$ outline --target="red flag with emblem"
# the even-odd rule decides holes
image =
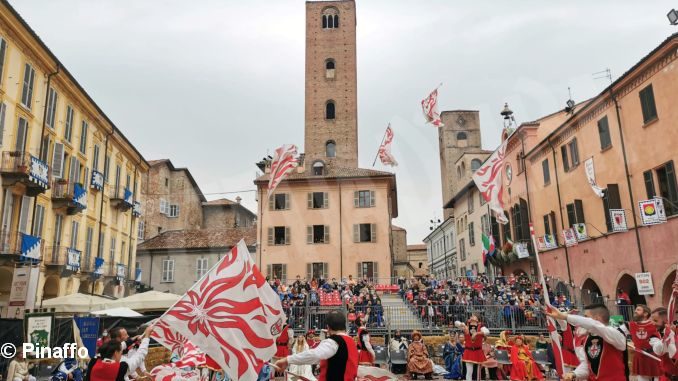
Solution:
[[[298,159],[297,146],[286,144],[276,149],[271,163],[269,176],[268,193],[267,198],[270,198],[271,195],[280,183],[292,170],[298,166]]]
[[[265,361],[270,360],[276,352],[275,339],[282,332],[283,323],[286,319],[280,300],[252,260],[245,242],[242,240],[227,254],[174,305],[160,318],[169,326],[199,348],[212,359],[233,379],[248,381],[255,381]]]
[[[427,123],[431,123],[434,127],[443,127],[444,125],[441,120],[437,105],[438,92],[438,88],[437,88],[431,92],[428,97],[421,101],[422,110],[426,119]]]

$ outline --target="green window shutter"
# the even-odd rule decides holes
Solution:
[[[312,278],[312,263],[307,263],[307,276],[306,278],[309,282]]]
[[[313,226],[307,226],[307,244],[312,244],[313,242]]]
[[[323,278],[326,280],[328,280],[329,268],[329,264],[327,263],[323,263]]]
[[[359,191],[354,191],[354,207],[359,207]]]
[[[362,263],[360,262],[357,263],[356,274],[356,279],[361,279],[362,277]]]
[[[378,275],[378,262],[373,262],[373,278],[375,283],[377,283]]]
[[[375,206],[376,199],[375,195],[375,191],[370,191],[370,206],[373,207]]]
[[[286,282],[287,280],[287,266],[286,264],[282,264],[282,277],[281,275],[282,281]]]
[[[288,194],[284,194],[285,202],[285,210],[289,210],[290,208],[290,195]]]
[[[274,229],[273,227],[269,227],[268,230],[268,244],[269,246],[274,244]]]
[[[568,158],[567,145],[563,145],[562,147],[561,145],[561,152],[563,164],[564,171],[567,172],[569,171],[569,165]]]
[[[353,242],[356,243],[360,242],[360,225],[358,224],[354,224],[353,227]]]
[[[307,193],[307,207],[308,209],[312,209],[313,207],[313,194],[314,193],[311,192]]]
[[[577,222],[575,212],[574,204],[567,204],[566,209],[567,209],[568,221],[569,226],[571,227]]]
[[[270,210],[274,210],[274,205],[275,195],[272,195],[272,197],[269,197],[268,202],[268,209]]]
[[[656,193],[655,194],[655,189],[653,175],[652,170],[648,170],[643,173],[644,180],[648,199],[655,197]]]
[[[371,224],[371,242],[376,242],[377,238],[376,224]]]
[[[574,204],[575,208],[577,222],[580,223],[585,223],[585,219],[584,215],[583,208],[582,200],[574,200]]]
[[[324,192],[323,197],[323,205],[325,209],[329,208],[329,194],[328,192]]]
[[[324,228],[324,243],[328,244],[330,241],[330,229],[329,225],[325,225]]]
[[[289,227],[285,227],[285,244],[288,245],[291,243],[291,238],[290,229]]]

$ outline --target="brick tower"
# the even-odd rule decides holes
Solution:
[[[318,160],[330,165],[354,168],[358,166],[357,105],[356,40],[356,9],[354,0],[343,0],[339,1],[306,1],[306,57],[305,80],[305,149],[307,168]]]

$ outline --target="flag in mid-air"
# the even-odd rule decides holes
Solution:
[[[397,166],[398,164],[391,152],[391,146],[394,136],[393,132],[391,128],[390,123],[386,130],[384,140],[379,148],[378,155],[380,160],[384,165]]]
[[[242,240],[227,254],[172,307],[160,318],[174,330],[182,335],[212,359],[234,380],[254,381],[265,362],[271,359],[276,351],[275,340],[281,333],[286,317],[283,311],[280,299],[253,262],[245,242]]]
[[[674,322],[676,319],[676,313],[675,313],[677,305],[678,295],[678,288],[675,287],[678,283],[678,268],[676,271],[676,276],[673,285],[673,290],[668,303],[667,308],[667,312],[668,318],[667,322]],[[665,344],[668,345],[670,341],[670,335],[666,332],[664,339]]]
[[[269,184],[268,185],[268,193],[267,198],[270,198],[276,188],[279,184],[287,175],[291,171],[298,166],[298,160],[297,147],[294,145],[290,145],[286,144],[276,149],[271,163]]]
[[[444,125],[441,120],[437,105],[438,90],[437,88],[431,92],[428,97],[421,101],[422,106],[422,110],[426,119],[427,123],[430,123],[436,127],[443,127]]]
[[[494,239],[492,235],[488,236],[483,232],[481,236],[483,246],[482,251],[483,261],[486,266],[487,260],[495,254],[496,249]]]
[[[488,202],[490,208],[495,215],[497,221],[502,224],[508,223],[508,219],[504,213],[503,200],[503,191],[502,170],[505,156],[506,144],[505,140],[497,149],[475,172],[472,177],[483,198]]]

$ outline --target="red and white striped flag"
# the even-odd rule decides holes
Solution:
[[[482,196],[489,205],[490,208],[494,213],[498,223],[505,224],[509,222],[504,212],[503,201],[503,185],[502,170],[504,162],[506,146],[506,139],[497,149],[475,172],[472,177]]]
[[[173,306],[161,317],[168,325],[198,347],[224,370],[232,380],[254,381],[265,362],[270,360],[276,352],[275,340],[280,334],[286,318],[279,297],[268,284],[258,268],[252,261],[246,245],[243,240],[226,255]]]
[[[547,326],[551,340],[551,344],[554,355],[556,365],[555,367],[558,374],[562,376],[564,373],[564,363],[561,345],[561,337],[557,330],[556,324],[556,320],[547,315]],[[535,251],[535,255],[539,274],[539,279],[542,286],[542,293],[546,305],[546,309],[550,311],[554,309],[550,302],[548,294],[547,287],[542,267],[540,262],[535,233],[534,230],[533,225],[530,221],[529,228],[533,246]]]
[[[280,183],[287,175],[291,171],[298,166],[298,159],[297,146],[285,144],[275,150],[271,164],[267,198],[269,198]]]
[[[384,165],[397,166],[398,164],[391,152],[391,146],[394,136],[393,132],[391,128],[390,123],[386,130],[384,140],[379,148],[378,155],[380,160]]]
[[[421,101],[422,110],[426,119],[427,123],[430,123],[436,127],[443,127],[444,125],[441,120],[437,105],[438,92],[438,88],[437,88],[431,92],[428,97]]]

